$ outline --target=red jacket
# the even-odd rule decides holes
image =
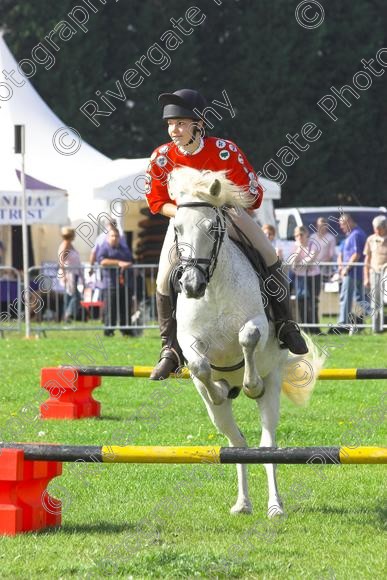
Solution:
[[[263,188],[258,182],[258,178],[243,152],[231,141],[212,137],[211,137],[205,137],[196,151],[192,154],[184,153],[172,142],[163,145],[154,150],[151,156],[146,176],[146,198],[150,211],[154,214],[158,213],[165,203],[177,203],[170,199],[168,191],[168,176],[171,171],[180,166],[188,166],[200,170],[210,170],[215,171],[224,170],[228,171],[227,177],[236,184],[248,189],[255,200],[250,209],[256,209],[261,206],[263,195]]]

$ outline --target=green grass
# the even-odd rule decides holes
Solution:
[[[327,579],[378,578],[384,576],[383,510],[384,466],[280,466],[278,471],[279,486],[288,516],[273,523],[266,518],[267,487],[264,469],[258,465],[249,467],[250,491],[254,506],[253,516],[230,516],[229,510],[236,498],[235,466],[67,465],[63,475],[51,483],[50,492],[63,500],[63,526],[57,530],[0,538],[0,578],[97,578],[101,577],[166,578],[298,578]],[[26,341],[14,335],[1,341],[1,439],[82,444],[155,444],[178,445],[225,444],[224,438],[216,433],[191,382],[155,384],[145,379],[103,379],[103,386],[95,391],[95,398],[102,402],[103,419],[74,421],[37,421],[40,367],[71,363],[66,352],[74,355],[96,343],[94,333],[49,333],[48,338]],[[356,443],[382,445],[386,443],[380,415],[385,384],[381,381],[349,382],[319,381],[309,407],[300,410],[283,398],[278,436],[279,446],[332,445]],[[332,347],[326,367],[386,367],[387,335],[357,335],[319,339]],[[129,340],[119,337],[104,340],[108,361],[96,352],[96,364],[152,364],[156,360],[159,344],[156,332],[149,332],[143,337]],[[260,427],[255,403],[242,396],[235,403],[237,420],[252,447],[259,443]],[[15,418],[21,418],[16,429]],[[365,415],[373,407],[373,415]]]

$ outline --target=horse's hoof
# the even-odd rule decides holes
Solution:
[[[268,517],[269,519],[273,519],[277,517],[280,517],[284,515],[284,511],[282,506],[278,504],[274,504],[268,508],[268,513],[267,511]]]
[[[252,388],[249,388],[245,386],[243,386],[243,391],[245,395],[249,398],[253,399],[257,399],[261,398],[264,394],[265,393],[265,389],[262,381]]]
[[[220,405],[226,401],[228,397],[229,389],[230,388],[229,384],[226,379],[221,379],[221,380],[214,382],[217,387],[218,392],[216,398],[211,397],[212,403],[217,406]]]
[[[243,501],[245,502],[238,502],[230,509],[230,513],[234,515],[241,514],[251,514],[253,510],[252,511],[252,506],[250,502],[249,502]]]

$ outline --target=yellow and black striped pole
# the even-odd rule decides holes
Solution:
[[[365,369],[349,368],[347,369],[324,369],[319,372],[318,379],[321,380],[372,380],[387,379],[387,369]]]
[[[90,366],[88,367],[72,368],[72,370],[77,372],[78,375],[83,376],[95,376],[118,377],[148,378],[153,371],[153,367],[147,366]],[[171,372],[170,378],[177,378],[190,379],[190,373],[188,368],[182,367],[177,374]]]
[[[154,367],[142,366],[91,366],[89,367],[74,368],[78,375],[95,376],[127,377],[148,378]],[[368,369],[346,368],[348,369],[324,369],[319,372],[318,379],[321,380],[364,380],[383,379],[387,380],[387,369],[380,368]],[[172,373],[169,378],[175,378],[190,379],[190,374],[188,368],[181,368],[177,374]]]
[[[291,464],[387,464],[387,448],[379,447],[301,447],[279,448],[266,447],[256,448],[243,448],[211,446],[188,446],[182,447],[160,446],[82,446],[26,443],[1,443],[0,449],[7,448],[24,450],[25,460],[71,462],[130,463],[177,464],[234,464],[238,463],[249,464],[262,464],[266,463]]]

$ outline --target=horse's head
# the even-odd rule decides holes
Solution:
[[[226,206],[233,206],[246,207],[252,200],[245,191],[226,178],[226,172],[198,171],[191,168],[185,167],[173,171],[169,184],[169,191],[171,198],[176,199],[178,208],[174,221],[176,245],[180,260],[179,268],[184,270],[180,280],[182,290],[188,298],[201,298],[204,294],[207,286],[216,267],[219,253],[226,234]]]

